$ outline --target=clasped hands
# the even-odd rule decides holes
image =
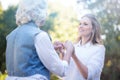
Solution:
[[[63,43],[59,41],[55,41],[53,45],[54,45],[54,50],[55,48],[56,52],[62,55],[62,57],[64,57],[66,53],[66,56],[71,57],[74,52],[74,47],[72,43],[73,42],[67,41]]]

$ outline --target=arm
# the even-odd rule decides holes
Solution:
[[[35,40],[35,44],[36,50],[40,59],[47,69],[56,74],[60,76],[64,76],[65,74],[65,72],[68,66],[68,63],[69,59],[67,57],[63,60],[60,59],[58,55],[54,49],[54,48],[51,41],[50,40],[48,36],[45,32],[42,32],[36,36]]]
[[[66,49],[66,53],[62,53],[64,54],[63,59],[68,61],[69,63],[70,61],[70,59],[72,55],[74,52],[74,47],[72,43],[73,42],[67,41],[64,43],[64,48]]]
[[[75,54],[73,54],[72,57],[78,68],[81,73],[85,79],[87,79],[88,73],[88,68],[79,60]]]
[[[85,79],[89,80],[94,79],[94,76],[99,75],[101,74],[104,63],[105,49],[102,45],[100,48],[99,46],[99,48],[93,56],[91,57],[90,62],[89,60],[87,65],[85,65],[79,60],[75,54],[72,55],[73,59],[75,62],[79,70]]]
[[[99,75],[100,77],[102,70],[103,66],[104,66],[105,52],[105,47],[103,45],[99,45],[98,51],[97,49],[94,55],[93,55],[87,65],[88,71],[88,76],[87,80],[95,79],[93,78],[97,75]]]

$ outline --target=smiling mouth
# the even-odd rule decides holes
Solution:
[[[80,30],[80,32],[85,32],[85,30]]]

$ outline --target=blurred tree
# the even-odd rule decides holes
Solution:
[[[2,6],[0,1],[0,28],[1,30],[1,25],[3,17],[3,11]]]
[[[77,37],[77,26],[78,22],[77,24],[77,19],[75,14],[73,10],[73,7],[71,6],[67,7],[69,6],[65,6],[68,4],[64,5],[60,0],[58,0],[54,3],[55,4],[51,3],[52,7],[52,11],[56,11],[58,13],[54,20],[54,26],[52,31],[49,31],[49,33],[50,33],[53,40],[53,41],[60,40],[58,41],[63,41],[63,42],[67,40],[70,40],[74,42]]]
[[[44,26],[40,28],[43,30],[47,32],[50,32],[48,31],[53,30],[55,18],[58,16],[58,12],[57,11],[53,9],[53,7],[52,3],[48,3],[48,9],[49,7],[47,14],[48,14],[46,22]]]
[[[56,12],[51,12],[48,16],[48,17],[44,26],[40,28],[43,30],[47,32],[50,30],[52,30],[54,26],[54,20],[58,13]]]
[[[3,12],[2,6],[0,1],[0,16]]]
[[[1,54],[0,59],[0,67],[1,65],[0,70],[3,74],[4,73],[6,68],[5,67],[5,56],[6,42],[6,35],[12,31],[16,26],[15,21],[15,16],[14,18],[16,7],[10,6],[12,7],[10,7],[5,11],[3,11],[1,15],[0,16],[1,16],[0,21],[0,56]]]
[[[4,31],[2,29],[2,23],[3,15],[3,11],[2,6],[0,1],[0,56],[1,54],[0,59],[0,72],[4,72],[5,68],[5,54],[4,54],[6,46],[6,42],[4,34],[3,35]]]
[[[5,54],[6,44],[6,40],[4,34],[3,36],[3,32],[0,28],[0,70],[3,74],[5,70]]]

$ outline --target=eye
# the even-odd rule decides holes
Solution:
[[[81,23],[78,24],[81,25]]]
[[[84,25],[89,25],[86,23],[84,23]]]

